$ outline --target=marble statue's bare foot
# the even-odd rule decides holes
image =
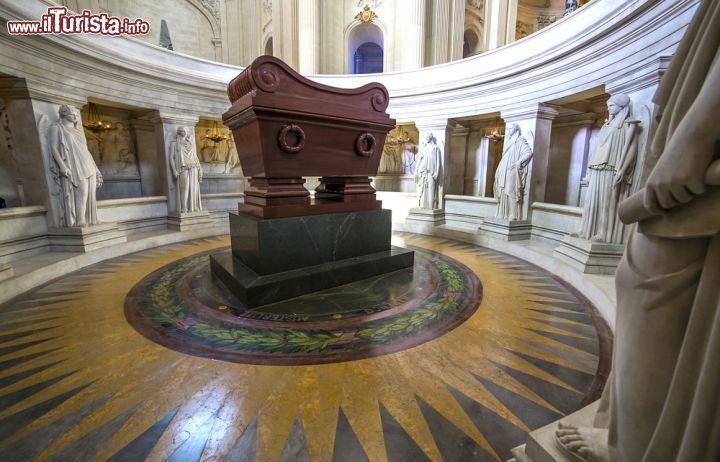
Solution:
[[[575,462],[607,462],[608,458],[607,443],[608,433],[607,429],[577,427],[560,423],[555,433],[555,441],[557,445],[568,458]]]

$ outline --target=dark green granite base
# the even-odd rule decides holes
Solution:
[[[255,307],[368,278],[374,276],[410,267],[414,265],[414,251],[391,246],[391,249],[361,256],[344,259],[267,275],[260,275],[227,252],[210,255],[211,272],[247,307]]]
[[[259,275],[270,275],[275,273],[308,267],[389,250],[391,246],[391,210],[375,210],[369,211],[325,214],[297,217],[269,219],[261,219],[245,214],[230,213],[230,230],[233,255],[246,266]]]

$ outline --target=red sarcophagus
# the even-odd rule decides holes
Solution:
[[[373,83],[354,89],[336,88],[316,83],[298,74],[280,60],[271,56],[261,56],[228,84],[228,93],[232,106],[223,116],[224,123],[232,130],[243,172],[251,177],[250,186],[245,192],[245,204],[240,205],[240,211],[261,218],[273,218],[381,209],[381,202],[377,201],[369,177],[376,175],[387,133],[394,127],[394,121],[385,112],[390,98],[383,84]],[[320,176],[320,182],[313,202],[304,186],[305,176]]]

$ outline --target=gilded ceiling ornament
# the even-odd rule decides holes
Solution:
[[[354,18],[364,23],[368,23],[378,19],[378,15],[372,10],[369,4],[365,4],[362,10]]]

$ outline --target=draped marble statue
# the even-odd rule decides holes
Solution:
[[[439,185],[442,180],[442,161],[443,153],[442,148],[438,146],[436,138],[432,133],[428,133],[419,157],[415,173],[416,185],[416,190],[418,201],[418,207],[420,208],[433,210],[438,208]]]
[[[630,98],[623,94],[616,94],[609,99],[607,104],[609,115],[608,121],[601,128],[595,150],[588,163],[588,188],[584,205],[581,228],[577,235],[582,238],[594,241],[621,244],[623,240],[624,227],[618,218],[617,207],[620,201],[627,197],[630,190],[638,149],[639,121],[630,118]]]
[[[640,462],[671,461],[720,461],[720,260],[720,186],[705,185],[708,167],[720,157],[720,125],[717,121],[717,109],[720,105],[720,0],[706,0],[701,3],[654,98],[658,111],[649,137],[648,164],[656,163],[649,175],[644,192],[644,206],[656,216],[639,222],[629,239],[626,251],[616,276],[618,302],[613,365],[593,428],[560,427],[556,432],[559,444],[573,460]]]
[[[49,147],[53,164],[51,169],[59,186],[60,194],[60,204],[62,211],[59,225],[63,227],[82,227],[98,224],[96,198],[96,188],[102,186],[103,178],[95,163],[91,154],[88,149],[82,127],[78,127],[78,118],[76,113],[70,106],[64,105],[59,108],[59,118],[58,122],[50,126],[48,136]]]
[[[401,157],[402,161],[403,173],[406,175],[414,175],[416,170],[417,163],[415,153],[415,147],[413,144],[407,143]]]
[[[511,220],[523,220],[522,209],[524,197],[524,191],[528,165],[532,158],[533,152],[527,141],[522,135],[519,125],[513,123],[508,125],[502,157],[496,171],[494,185],[494,195],[497,200],[496,218]]]
[[[202,170],[200,162],[197,156],[195,145],[191,137],[189,130],[182,126],[177,128],[176,136],[170,143],[170,164],[171,170],[175,183],[177,211],[182,212],[197,212],[202,210],[200,191],[200,184],[202,181]]]

